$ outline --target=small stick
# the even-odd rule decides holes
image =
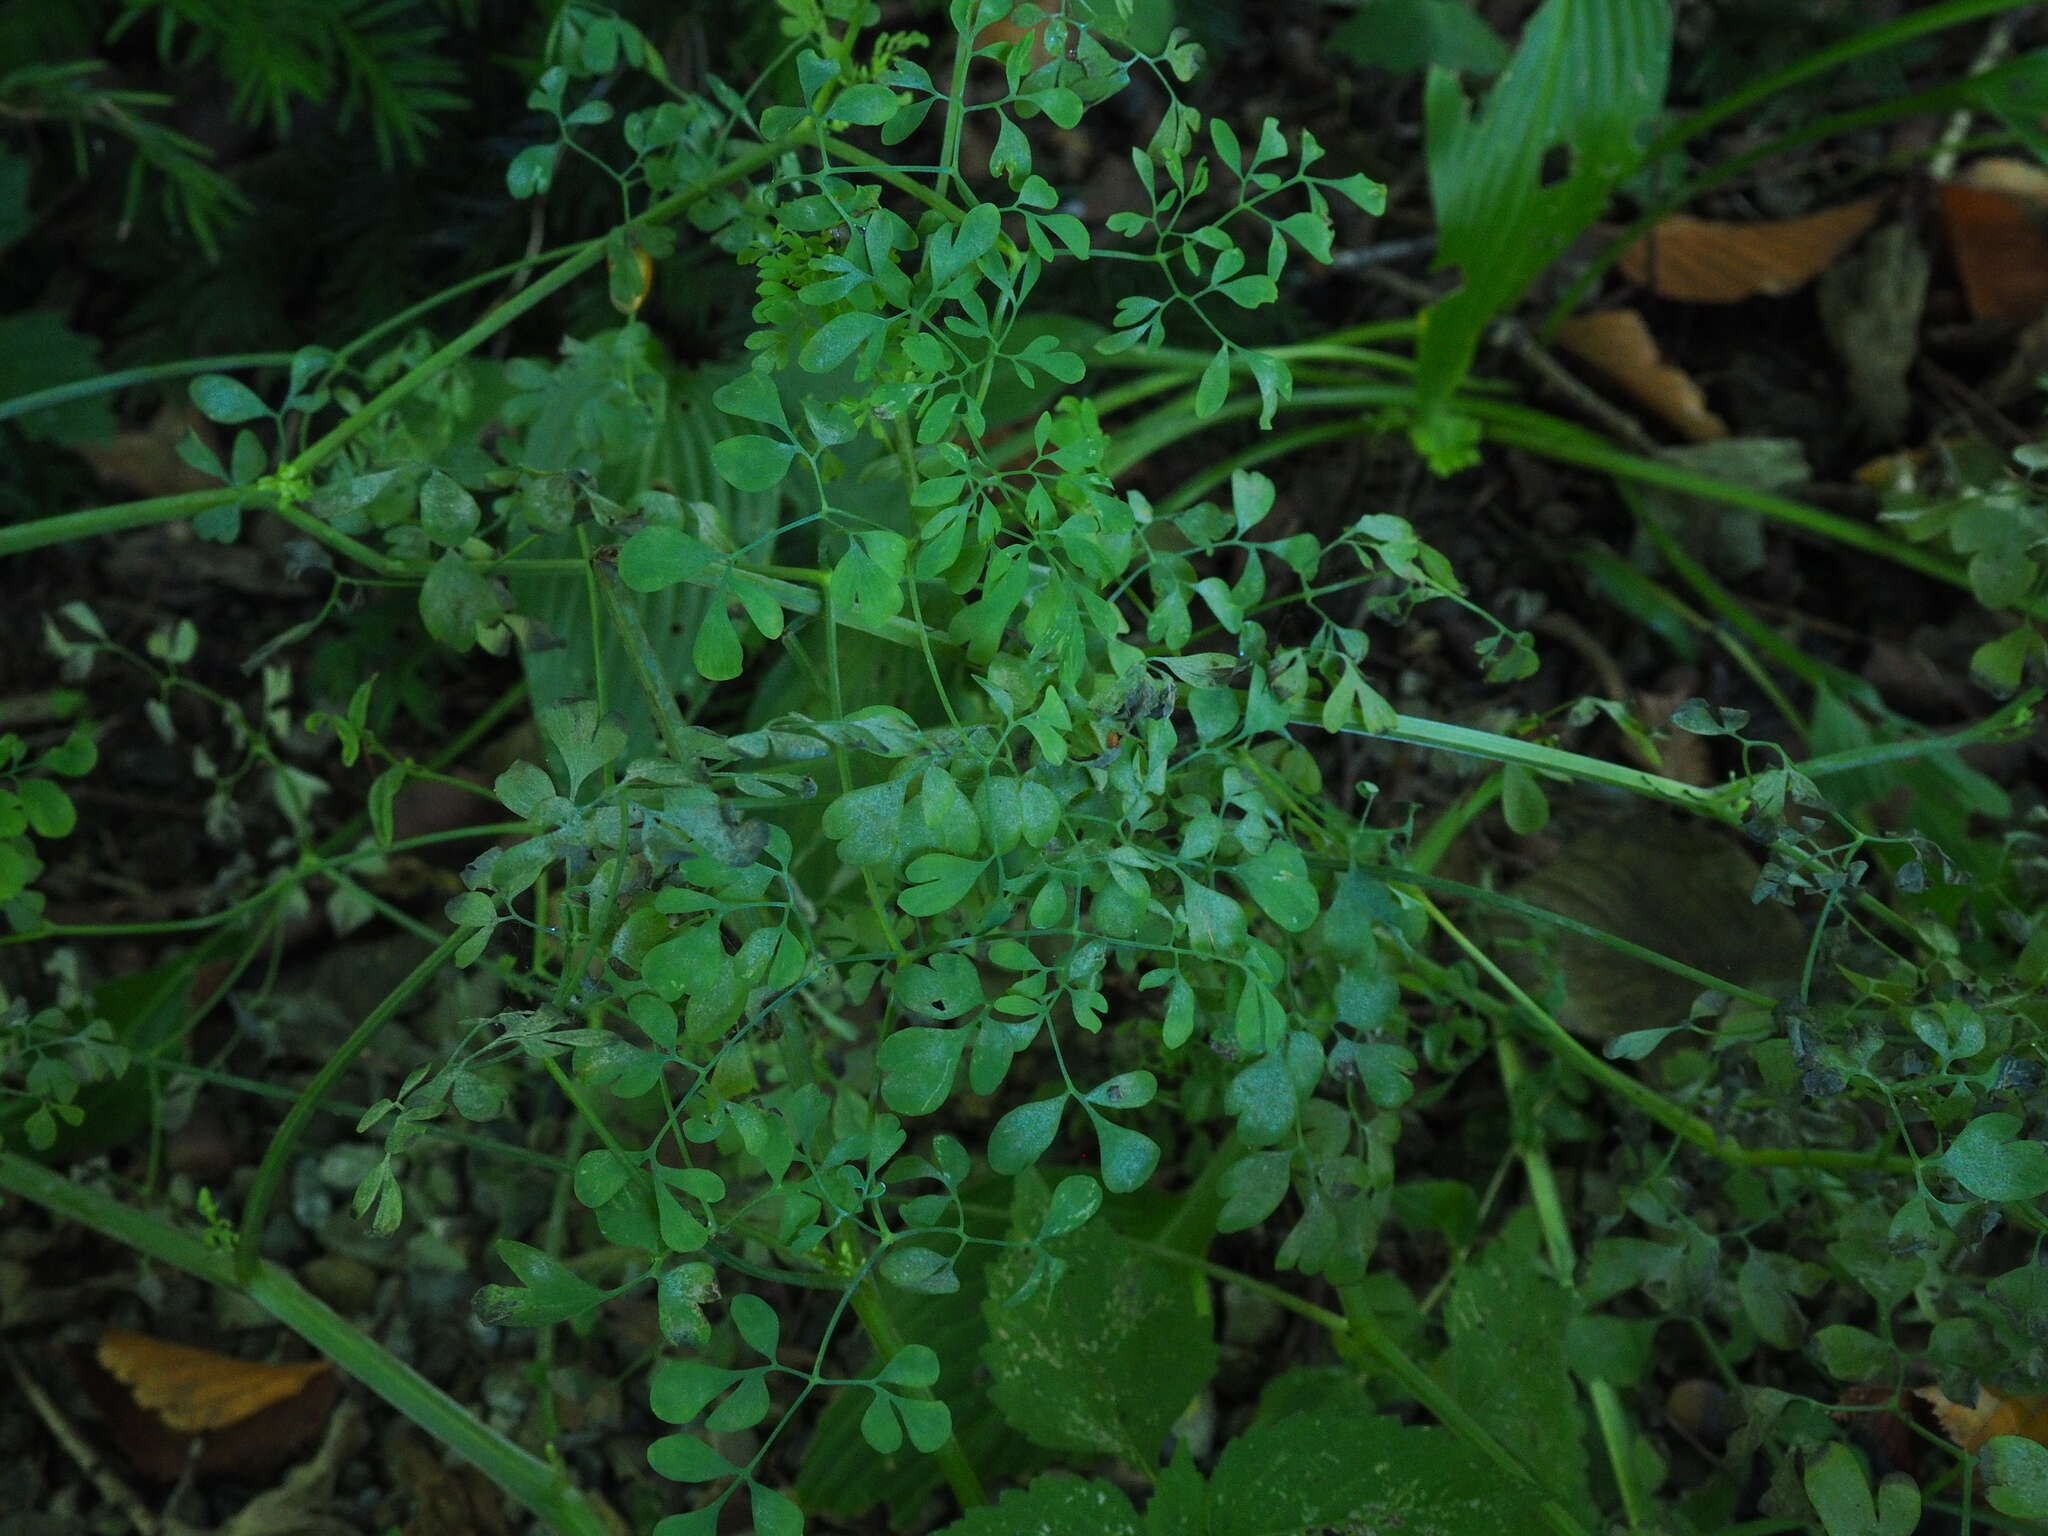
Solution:
[[[103,1500],[120,1511],[141,1536],[165,1536],[164,1528],[140,1498],[111,1470],[66,1415],[29,1372],[11,1345],[0,1339],[0,1357],[24,1397],[59,1444],[93,1484]]]

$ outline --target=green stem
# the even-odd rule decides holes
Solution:
[[[1954,563],[1888,536],[1868,525],[1779,496],[1612,447],[1601,439],[1538,412],[1497,402],[1465,400],[1460,407],[1487,424],[1489,440],[1629,480],[1753,511],[1786,527],[1887,560],[1966,591],[1972,590],[1965,570]],[[2024,608],[2035,617],[2048,617],[2048,600],[2034,598]]]
[[[27,521],[0,527],[0,558],[54,544],[115,533],[190,517],[218,507],[269,500],[247,488],[225,487],[129,502]]]
[[[1543,1142],[1520,1113],[1514,1113],[1515,1145],[1525,1171],[1531,1198],[1559,1284],[1571,1287],[1576,1267],[1576,1258],[1555,1171]],[[1653,1514],[1635,1477],[1627,1416],[1614,1385],[1605,1379],[1591,1379],[1587,1385],[1604,1446],[1631,1531],[1649,1526]],[[1496,1057],[1510,1105],[1515,1106],[1527,1077],[1516,1042],[1504,1032],[1495,1038]]]
[[[905,1343],[888,1309],[886,1301],[872,1278],[864,1278],[853,1288],[850,1299],[853,1312],[885,1365],[903,1349]],[[983,1506],[990,1502],[976,1470],[966,1456],[956,1436],[952,1436],[933,1454],[964,1513]],[[908,1395],[929,1401],[933,1399],[929,1388],[897,1388]]]
[[[1728,95],[1675,124],[1644,151],[1644,164],[1651,164],[1732,117],[1786,89],[1873,53],[1889,50],[1924,35],[2028,5],[2032,0],[1949,0],[1806,55],[1794,63]]]
[[[374,396],[277,471],[277,479],[307,478],[383,415],[547,298],[605,259],[605,242],[597,240],[569,250],[551,271],[490,311]],[[225,488],[34,520],[0,529],[0,557],[75,539],[176,520],[216,506],[272,500],[248,488]],[[800,141],[793,137],[762,144],[730,161],[697,184],[657,202],[629,222],[630,227],[667,221],[714,191],[761,170]],[[355,559],[367,554],[372,569],[391,575],[389,561],[311,517],[294,520],[305,532]]]
[[[1779,1001],[1774,996],[1713,975],[1595,926],[1498,892],[1437,876],[1413,867],[1360,862],[1341,866],[1377,875],[1391,882],[1399,882],[1493,907],[1525,922],[1552,928],[1602,945],[1639,962],[1683,978],[1703,990],[1712,990],[1767,1008]]]
[[[1442,1424],[1466,1440],[1515,1481],[1541,1491],[1543,1484],[1522,1461],[1494,1437],[1431,1373],[1405,1353],[1379,1323],[1359,1285],[1340,1287],[1349,1335],[1378,1359],[1383,1367]],[[1545,1495],[1539,1507],[1546,1524],[1561,1536],[1587,1536],[1586,1529],[1555,1497]]]
[[[1914,1171],[1914,1159],[1881,1153],[1805,1148],[1748,1148],[1719,1134],[1709,1123],[1684,1111],[1648,1085],[1597,1056],[1560,1024],[1428,898],[1418,892],[1418,898],[1427,916],[1528,1018],[1546,1049],[1695,1148],[1730,1165],[1752,1167],[1796,1167],[1834,1171],[1902,1174]]]
[[[449,935],[377,1004],[302,1091],[268,1146],[245,1203],[236,1257],[236,1272],[245,1283],[261,1269],[260,1242],[269,1207],[288,1170],[290,1158],[306,1126],[328,1092],[403,1005],[442,970],[464,938],[456,932]]]
[[[243,1294],[435,1440],[465,1459],[550,1531],[567,1536],[611,1536],[610,1528],[561,1473],[532,1456],[384,1349],[277,1268],[262,1262],[243,1275],[226,1254],[85,1184],[10,1153],[0,1152],[0,1188],[141,1253],[225,1290]]]
[[[141,366],[54,386],[0,401],[0,422],[134,385],[204,373],[246,368],[288,366],[292,359],[291,353],[246,353]]]
[[[1408,715],[1396,715],[1393,727],[1376,731],[1361,726],[1345,727],[1343,733],[1402,743],[1562,776],[1581,782],[1599,784],[1674,805],[1731,826],[1740,820],[1738,789],[1748,781],[1738,780],[1710,791],[1644,770],[1504,735]],[[1321,729],[1317,719],[1306,715],[1292,723],[1301,729]]]
[[[623,592],[615,561],[601,557],[592,562],[607,615],[621,641],[628,660],[670,757],[679,765],[701,765],[702,754],[688,746],[687,731],[671,685],[664,676],[662,664],[640,620],[638,608]],[[713,594],[712,602],[724,602],[722,594]]]

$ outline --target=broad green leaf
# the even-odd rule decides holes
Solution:
[[[495,1246],[499,1257],[521,1281],[521,1286],[486,1285],[477,1292],[472,1305],[479,1320],[487,1325],[534,1327],[563,1321],[589,1313],[610,1294],[592,1284],[543,1251],[509,1239],[500,1239]]]
[[[564,769],[567,796],[573,800],[588,777],[616,760],[627,745],[625,730],[613,716],[601,715],[594,701],[580,700],[543,710],[539,716],[541,727]]]
[[[238,381],[223,374],[202,374],[192,380],[188,387],[189,398],[208,420],[222,424],[240,424],[270,415],[260,396]]]
[[[767,1301],[751,1293],[742,1293],[732,1298],[730,1313],[735,1326],[747,1345],[757,1353],[771,1360],[775,1358],[780,1336],[780,1319],[776,1311]]]
[[[1569,1509],[1590,1508],[1582,1412],[1564,1352],[1569,1320],[1577,1309],[1574,1297],[1546,1273],[1538,1256],[1534,1215],[1526,1206],[1480,1254],[1459,1267],[1445,1313],[1451,1344],[1444,1361],[1445,1381],[1459,1402],[1504,1441]]]
[[[1206,419],[1216,414],[1226,401],[1229,390],[1230,360],[1231,348],[1227,345],[1219,346],[1204,369],[1197,386],[1193,408],[1196,419]]]
[[[1102,1203],[1102,1188],[1095,1180],[1085,1175],[1071,1175],[1061,1181],[1055,1190],[1037,1233],[1038,1240],[1043,1242],[1079,1229],[1091,1219]]]
[[[905,870],[906,876],[914,883],[899,894],[897,903],[912,916],[929,917],[949,910],[964,902],[988,864],[986,860],[964,858],[949,854],[931,853],[912,860]]]
[[[795,444],[756,434],[743,434],[718,441],[712,449],[712,465],[728,483],[742,492],[766,491],[778,485],[785,477],[796,454]]]
[[[1512,62],[1476,114],[1451,70],[1431,68],[1425,92],[1425,143],[1438,227],[1438,267],[1458,269],[1462,286],[1429,309],[1418,350],[1419,407],[1424,430],[1433,430],[1470,365],[1482,333],[1602,210],[1612,190],[1640,160],[1639,133],[1663,105],[1673,27],[1667,0],[1546,0],[1525,29]],[[1545,184],[1545,157],[1553,152],[1570,154],[1569,173]]]
[[[706,1482],[725,1477],[737,1470],[726,1458],[697,1436],[689,1433],[677,1433],[655,1440],[648,1448],[648,1464],[661,1476],[675,1482],[686,1483]]]
[[[1549,808],[1545,793],[1534,774],[1520,764],[1510,764],[1502,770],[1502,806],[1504,817],[1510,830],[1521,836],[1531,836],[1541,831],[1548,822]]]
[[[1217,1231],[1225,1233],[1243,1231],[1264,1221],[1276,1210],[1291,1186],[1292,1151],[1254,1152],[1241,1158],[1224,1174],[1219,1187],[1225,1201],[1217,1218]]]
[[[1131,1128],[1116,1125],[1099,1115],[1091,1115],[1098,1141],[1103,1184],[1113,1194],[1128,1194],[1142,1187],[1156,1169],[1161,1155],[1160,1147],[1152,1138]]]
[[[1827,1536],[1875,1536],[1878,1530],[1876,1509],[1865,1472],[1853,1450],[1839,1441],[1825,1447],[1805,1465],[1802,1483]]]
[[[884,85],[872,83],[851,85],[834,98],[828,110],[829,118],[859,125],[876,126],[887,122],[895,115],[899,104],[896,94]]]
[[[492,581],[485,574],[453,550],[445,552],[430,569],[420,591],[418,605],[423,624],[432,638],[456,651],[465,653],[475,644],[479,629],[495,621],[503,610]]]
[[[420,507],[421,526],[433,543],[445,547],[458,546],[474,534],[480,523],[481,511],[474,497],[451,476],[436,469],[428,475],[421,488]]]
[[[2039,1140],[2022,1137],[2019,1117],[2002,1112],[1978,1116],[1955,1138],[1938,1162],[1968,1193],[1989,1201],[2032,1201],[2048,1193],[2048,1148]]]
[[[1388,1415],[1319,1413],[1258,1424],[1226,1446],[1211,1478],[1207,1536],[1313,1536],[1328,1531],[1401,1532],[1403,1536],[1535,1536],[1552,1528],[1537,1512],[1540,1495],[1534,1488],[1515,1482],[1478,1451],[1444,1428],[1407,1426]],[[1529,1444],[1518,1432],[1508,1442],[1527,1456]]]
[[[786,418],[776,386],[767,375],[754,369],[740,372],[713,394],[713,403],[722,411],[745,420],[780,427],[787,426]]]
[[[1146,1527],[1141,1524],[1127,1496],[1112,1484],[1102,1480],[1082,1481],[1067,1475],[1045,1475],[1026,1487],[1005,1491],[996,1502],[970,1511],[964,1518],[942,1528],[938,1536],[1145,1536]]]
[[[2032,1520],[2048,1519],[2048,1447],[2023,1436],[2007,1435],[1992,1438],[1979,1453],[1979,1468],[1987,1486],[1990,1505],[2001,1513]]]
[[[1269,919],[1290,933],[1301,933],[1313,924],[1321,907],[1302,852],[1292,843],[1274,841],[1256,856],[1234,867],[1233,873]]]
[[[739,1378],[740,1373],[698,1358],[669,1359],[658,1363],[647,1386],[647,1403],[657,1418],[667,1423],[688,1423],[708,1407],[713,1399]]]
[[[783,1493],[759,1483],[749,1483],[749,1500],[753,1523],[752,1528],[757,1536],[801,1536],[804,1526],[803,1514],[798,1505]]]
[[[990,1392],[1016,1430],[1048,1449],[1125,1456],[1138,1465],[1152,1466],[1162,1437],[1212,1376],[1217,1358],[1210,1319],[1194,1293],[1201,1280],[1182,1269],[1144,1257],[1099,1221],[1047,1245],[1067,1266],[1055,1285],[1041,1287],[1020,1304],[1004,1304],[1034,1267],[1030,1251],[1011,1251],[996,1265],[984,1311],[991,1335],[984,1358],[994,1379]],[[1048,1197],[1041,1180],[1020,1183],[1014,1218],[1028,1232],[1040,1226]]]
[[[662,591],[679,583],[695,581],[720,563],[722,557],[701,540],[673,526],[651,525],[637,530],[621,548],[618,562],[620,578],[632,591],[644,593]]]
[[[47,779],[25,779],[18,782],[16,788],[22,811],[29,829],[42,838],[61,838],[69,835],[77,824],[77,814],[73,803],[61,787]]]
[[[950,1098],[961,1055],[969,1032],[962,1029],[901,1028],[884,1041],[875,1058],[883,1073],[882,1090],[884,1101],[895,1113],[912,1116],[932,1114]]]
[[[1066,1096],[1058,1096],[1017,1106],[1009,1111],[998,1121],[989,1138],[988,1155],[990,1166],[999,1174],[1014,1175],[1034,1164],[1050,1144],[1059,1127]]]
[[[839,367],[863,345],[880,336],[887,326],[886,318],[878,314],[852,310],[826,321],[806,340],[799,355],[799,363],[807,372],[826,373]]]
[[[721,592],[704,610],[692,648],[692,664],[699,675],[708,681],[724,681],[738,676],[744,668],[745,654]]]

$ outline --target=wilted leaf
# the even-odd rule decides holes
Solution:
[[[73,1376],[99,1412],[109,1438],[143,1476],[165,1485],[191,1472],[203,1478],[263,1479],[294,1458],[318,1436],[336,1401],[339,1378],[326,1361],[268,1365],[118,1330],[105,1333],[94,1351],[77,1350],[72,1356]]]
[[[2048,1446],[2048,1396],[2004,1397],[1981,1385],[1974,1403],[1966,1407],[1953,1401],[1934,1385],[1915,1389],[1915,1395],[1929,1404],[1942,1429],[1963,1451],[1974,1453],[1991,1439],[2014,1434]]]
[[[1786,219],[1749,222],[1716,221],[1678,212],[1664,218],[1620,258],[1621,271],[1659,296],[1691,303],[1731,304],[1759,296],[1781,296],[1796,291],[1822,273],[1873,225],[1883,204],[1883,197],[1873,196],[1813,214]]]
[[[2048,185],[2021,162],[1997,159],[1976,162],[1961,179],[1941,187],[1941,220],[1972,316],[2025,324],[2048,307]]]
[[[1515,897],[1736,983],[1770,991],[1796,978],[1805,952],[1800,924],[1785,907],[1749,900],[1757,869],[1749,855],[1720,833],[1652,811],[1595,824],[1571,838],[1552,861],[1512,890]],[[1553,931],[1544,937],[1554,947],[1565,988],[1559,1020],[1579,1032],[1598,1038],[1682,1023],[1700,986],[1587,937]]]
[[[331,1371],[329,1362],[271,1363],[256,1362],[120,1330],[110,1330],[102,1335],[96,1352],[100,1363],[131,1392],[138,1405],[156,1414],[171,1429],[189,1434],[219,1429],[250,1418],[301,1392],[309,1382]]]
[[[1693,442],[1728,436],[1728,425],[1708,407],[1701,388],[1688,374],[1666,361],[1638,310],[1622,309],[1577,316],[1562,324],[1555,335],[1557,343]]]

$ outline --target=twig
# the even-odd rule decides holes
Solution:
[[[1646,456],[1661,455],[1661,445],[1632,417],[1611,404],[1572,373],[1519,320],[1505,319],[1496,322],[1491,335],[1495,343],[1510,351],[1605,432]]]
[[[168,1536],[163,1525],[131,1488],[107,1464],[28,1370],[11,1344],[0,1340],[0,1358],[22,1394],[66,1454],[77,1464],[105,1502],[119,1510],[141,1536]]]
[[[1975,108],[1964,106],[1952,114],[1940,138],[1937,151],[1928,164],[1929,177],[1937,184],[1949,181],[1954,175],[1962,144],[1967,138],[1975,113]],[[1968,72],[1972,78],[1989,72],[2010,54],[2019,13],[2010,12],[1999,17],[1990,29]]]

